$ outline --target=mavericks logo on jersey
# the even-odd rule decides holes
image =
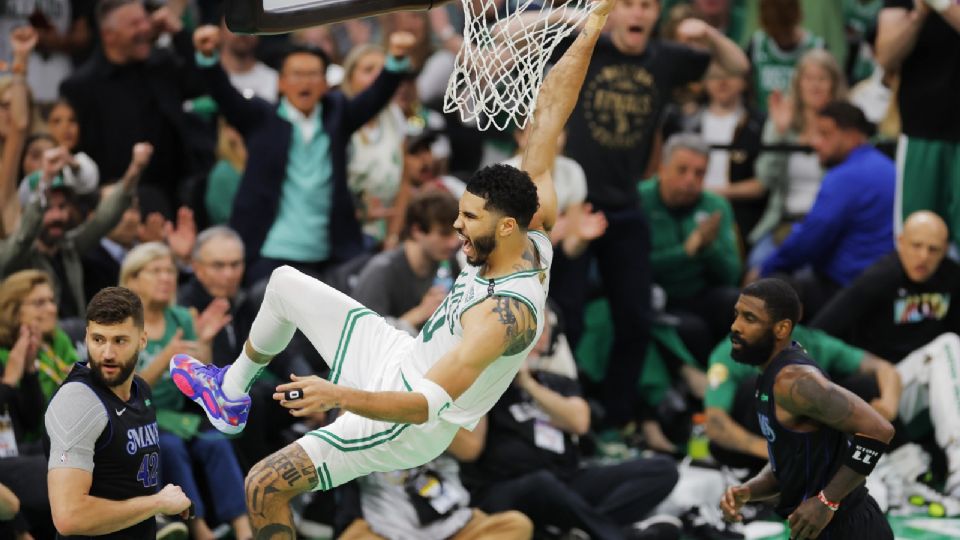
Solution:
[[[758,413],[759,422],[761,431],[769,443],[773,443],[776,439],[776,435],[770,424],[768,417],[762,413]]]
[[[142,449],[159,444],[158,424],[154,422],[150,424],[136,427],[127,430],[127,436],[128,440],[126,444],[126,451],[131,455]]]

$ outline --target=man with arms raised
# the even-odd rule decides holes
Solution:
[[[330,381],[314,377],[293,377],[293,382],[278,387],[275,397],[297,417],[337,408],[346,412],[332,424],[312,432],[257,464],[247,476],[247,501],[254,527],[262,538],[293,538],[290,498],[305,491],[331,488],[372,472],[406,469],[424,464],[445,450],[461,426],[472,430],[511,383],[520,366],[542,332],[553,250],[546,234],[556,218],[556,198],[550,173],[557,149],[556,142],[577,98],[591,54],[613,1],[603,0],[594,10],[583,32],[551,71],[540,91],[529,144],[520,169],[500,164],[479,170],[467,184],[454,227],[464,239],[464,251],[470,266],[459,275],[450,293],[415,338],[394,328],[354,300],[290,267],[274,270],[242,355],[226,369],[206,366],[181,354],[171,360],[171,376],[181,390],[204,408],[212,423],[227,434],[242,430],[250,404],[245,392],[273,356],[282,350],[299,327],[330,365]]]
[[[80,538],[142,539],[156,536],[155,515],[186,514],[192,504],[179,487],[171,484],[158,491],[160,452],[155,412],[150,402],[150,387],[133,373],[140,350],[146,345],[142,304],[137,296],[126,288],[112,287],[98,292],[88,305],[86,342],[90,364],[77,364],[53,398],[46,412],[45,422],[50,441],[48,487],[53,520],[61,537]]]
[[[732,356],[738,362],[762,367],[755,392],[759,423],[767,442],[770,461],[757,476],[742,485],[729,488],[720,502],[726,519],[741,520],[740,509],[747,501],[768,499],[779,496],[776,512],[788,521],[792,539],[835,538],[851,539],[892,540],[893,534],[884,516],[864,485],[864,480],[876,465],[894,434],[893,426],[863,400],[829,380],[822,370],[791,337],[800,313],[800,303],[796,293],[786,282],[775,279],[763,279],[744,288],[734,310],[735,320],[731,328]]]

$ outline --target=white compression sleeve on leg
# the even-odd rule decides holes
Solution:
[[[938,337],[925,348],[932,358],[929,363],[930,367],[929,390],[930,399],[929,410],[938,445],[943,448],[950,444],[960,442],[960,337],[951,332]],[[949,467],[960,469],[960,464],[951,463]]]
[[[232,400],[237,400],[248,394],[251,387],[255,381],[266,367],[266,363],[257,363],[248,357],[244,348],[241,352],[238,358],[228,369],[224,377],[222,388],[225,395]]]
[[[436,419],[451,405],[453,400],[441,386],[430,380],[424,377],[412,388],[412,392],[417,392],[423,394],[427,400],[428,406],[428,414],[427,423]]]
[[[249,341],[257,351],[267,355],[273,356],[284,350],[292,338],[296,330],[296,325],[286,316],[284,308],[284,297],[300,294],[292,278],[297,272],[294,268],[284,266],[274,270],[267,285],[263,302],[252,325],[249,336]]]

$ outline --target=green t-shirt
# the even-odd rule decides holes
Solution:
[[[226,160],[219,160],[209,174],[205,196],[205,205],[211,225],[228,224],[231,215],[233,203],[243,174],[236,169]]]
[[[318,104],[311,116],[316,122],[314,134],[310,140],[305,139],[301,127],[307,121],[295,119],[298,114],[284,98],[279,108],[279,114],[292,123],[292,135],[276,218],[267,234],[261,249],[261,255],[268,258],[306,262],[325,262],[330,256],[329,222],[332,209],[333,183],[332,159],[330,152],[330,139],[323,127]]]
[[[184,412],[187,402],[185,397],[171,380],[168,370],[164,370],[162,376],[152,387],[153,402],[157,412],[158,425],[162,429],[172,432],[186,439],[197,433],[200,417],[192,412]],[[177,330],[182,330],[181,340],[197,340],[191,314],[186,308],[178,306],[168,306],[164,311],[165,330],[162,338],[155,340],[148,340],[146,347],[140,353],[137,368],[138,372],[151,363],[154,358],[173,338]]]
[[[802,40],[795,48],[789,51],[785,51],[779,47],[775,41],[762,30],[757,30],[753,35],[749,46],[750,60],[753,71],[753,85],[758,107],[763,112],[767,112],[767,101],[770,94],[775,90],[787,93],[795,73],[795,68],[804,54],[811,50],[825,47],[823,39],[807,31]]]
[[[658,177],[639,182],[638,190],[642,206],[650,225],[651,247],[650,258],[654,282],[661,286],[670,298],[691,298],[709,287],[738,285],[742,268],[732,209],[729,202],[721,196],[705,190],[699,201],[691,208],[682,212],[673,211],[664,204],[659,191],[660,182]],[[690,257],[684,249],[684,242],[703,220],[715,212],[719,212],[721,216],[718,235],[711,245]]]
[[[53,395],[70,372],[73,366],[79,359],[78,355],[69,336],[57,327],[49,341],[45,340],[38,352],[38,376],[40,385],[44,398],[44,407],[52,399]],[[5,367],[10,353],[10,349],[0,348],[0,365]]]
[[[741,364],[731,358],[732,345],[729,339],[724,339],[715,348],[709,357],[708,384],[704,402],[706,408],[715,407],[729,412],[732,408],[738,386],[744,380],[761,372],[757,367]],[[812,359],[816,361],[831,377],[845,377],[858,371],[865,352],[819,330],[799,325],[794,329],[792,338],[804,348]]]

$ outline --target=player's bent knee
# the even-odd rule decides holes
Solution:
[[[283,265],[273,270],[269,280],[269,284],[274,285],[287,280],[299,273],[296,269],[288,265]]]

